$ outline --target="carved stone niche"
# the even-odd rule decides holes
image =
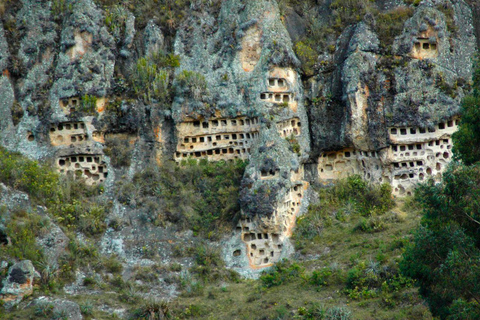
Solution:
[[[103,160],[102,154],[76,154],[61,156],[56,160],[56,165],[60,173],[73,176],[75,178],[84,180],[87,185],[93,185],[103,183],[108,176],[108,172],[106,164]]]
[[[63,98],[59,100],[59,104],[61,108],[65,115],[68,115],[76,111],[78,111],[82,104],[82,99],[79,97],[71,97],[67,98]],[[105,111],[105,107],[107,103],[107,98],[103,97],[97,97],[96,99],[95,110],[97,113],[101,114]]]
[[[239,116],[235,118],[222,118],[220,117],[207,120],[201,120],[189,119],[177,125],[177,138],[178,142],[174,158],[178,162],[190,158],[205,159],[212,161],[242,159],[247,159],[249,155],[251,146],[258,136],[260,126],[260,122],[258,118],[250,118],[243,116]]]
[[[267,80],[267,89],[268,91],[260,93],[260,100],[271,103],[276,104],[280,104],[288,106],[292,111],[297,112],[297,102],[295,99],[295,95],[293,91],[297,81],[296,77],[297,75],[293,69],[289,68],[279,68],[277,67],[272,69],[269,73]]]
[[[49,135],[51,143],[54,146],[78,144],[81,144],[87,141],[88,137],[86,129],[86,126],[84,122],[63,122],[51,126],[49,131]]]
[[[416,59],[420,59],[420,60],[428,58],[432,59],[437,57],[438,55],[438,45],[435,37],[431,38],[428,38],[418,37],[414,43],[411,54],[412,57]]]

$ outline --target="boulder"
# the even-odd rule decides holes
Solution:
[[[22,299],[26,296],[32,294],[33,290],[33,279],[35,274],[35,270],[31,261],[27,260],[22,261],[17,263],[10,267],[8,273],[7,277],[3,281],[3,287],[0,293],[0,298],[4,303],[5,308],[9,309],[21,302]]]

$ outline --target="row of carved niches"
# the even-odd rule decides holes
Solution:
[[[82,98],[78,97],[70,97],[68,98],[63,98],[59,100],[59,104],[61,108],[65,115],[68,115],[74,112],[79,111],[81,110],[82,104]],[[100,114],[104,112],[107,99],[103,97],[96,97],[94,102],[95,106],[94,107],[95,111]]]
[[[71,145],[80,144],[86,141],[88,138],[85,122],[62,122],[57,124],[50,127],[49,133],[50,141],[53,146],[67,145]]]
[[[439,139],[408,145],[394,145],[390,147],[389,152],[390,160],[392,161],[391,168],[393,178],[391,182],[394,194],[399,195],[411,195],[411,191],[417,183],[422,182],[431,177],[438,181],[440,180],[443,173],[452,158],[452,150],[453,144],[450,136],[443,136]]]
[[[299,136],[301,133],[301,123],[299,118],[294,118],[286,120],[277,122],[277,129],[281,137],[286,138],[292,136]]]
[[[255,227],[250,218],[240,220],[236,230],[241,232],[241,237],[246,246],[246,251],[250,266],[254,268],[268,267],[279,260],[280,258],[283,246],[283,240],[280,234],[266,232],[254,231]],[[233,256],[240,254],[240,252],[234,252]]]
[[[212,161],[238,159],[247,159],[249,155],[251,146],[257,138],[260,126],[259,118],[236,117],[238,118],[218,118],[202,121],[186,121],[177,125],[178,137],[177,149],[175,155],[175,161],[185,160],[189,158],[204,158]]]
[[[241,238],[246,246],[246,253],[251,267],[256,268],[260,268],[267,267],[278,261],[281,255],[284,240],[290,236],[295,225],[296,218],[299,212],[306,184],[301,182],[293,185],[287,192],[283,199],[278,204],[271,216],[268,218],[262,218],[268,220],[266,223],[271,226],[275,226],[276,232],[262,230],[258,230],[257,224],[252,223],[250,218],[240,220],[236,230],[241,233]]]
[[[283,235],[288,237],[291,236],[293,228],[295,225],[296,218],[299,212],[305,189],[307,185],[305,182],[301,182],[295,184],[290,188],[288,190],[282,201],[278,203],[270,219],[272,223],[280,227]]]
[[[433,59],[437,57],[438,55],[438,47],[437,42],[435,37],[429,38],[424,38],[418,37],[415,41],[412,49],[411,56],[416,59]]]
[[[101,154],[76,154],[74,155],[62,156],[58,158],[56,164],[60,173],[71,176],[76,179],[81,179],[88,185],[98,184],[104,182],[108,175],[107,167]]]
[[[459,122],[459,118],[454,118],[452,119],[438,124],[433,127],[435,128],[405,127],[395,127],[389,128],[389,137],[392,143],[397,144],[401,144],[402,142],[406,142],[434,140],[439,138],[443,135],[451,136],[455,132],[457,131]]]
[[[345,150],[327,152],[323,153],[318,159],[318,172],[320,180],[334,180],[347,177],[348,175],[358,174],[362,175],[362,167],[367,167],[365,161],[369,161],[368,159],[378,158],[378,153],[374,151],[367,152],[359,151],[350,148]],[[358,159],[361,157],[367,159]]]
[[[318,172],[320,180],[329,181],[347,177],[348,175],[359,174],[366,180],[379,183],[387,181],[392,185],[393,193],[399,196],[410,195],[416,184],[424,181],[430,177],[439,181],[446,167],[452,159],[452,153],[453,143],[451,137],[457,129],[459,122],[459,118],[455,118],[439,123],[431,128],[409,127],[400,127],[388,128],[390,138],[392,145],[378,152],[372,151],[361,151],[350,149],[346,149],[338,151],[326,152],[318,158]]]
[[[292,111],[297,112],[297,103],[295,100],[294,88],[297,81],[296,77],[296,73],[293,69],[289,68],[277,68],[279,67],[273,69],[269,72],[269,76],[267,80],[267,92],[260,93],[260,99],[263,101],[276,104],[281,104],[289,107]]]

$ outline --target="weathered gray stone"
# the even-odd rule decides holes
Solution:
[[[21,302],[24,297],[33,293],[33,281],[35,273],[35,270],[31,261],[27,260],[22,261],[17,263],[10,267],[8,273],[7,277],[3,281],[3,287],[0,293],[0,298],[4,303],[5,308],[9,309]]]

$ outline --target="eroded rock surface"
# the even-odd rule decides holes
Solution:
[[[35,271],[32,263],[28,260],[24,260],[15,264],[9,268],[7,277],[3,281],[3,287],[0,293],[0,299],[3,301],[5,308],[9,309],[21,302],[24,297],[33,294],[33,282]]]

